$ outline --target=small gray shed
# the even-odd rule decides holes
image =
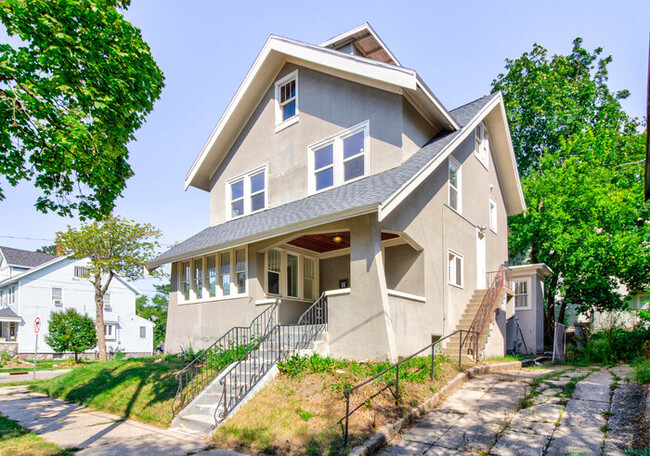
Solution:
[[[513,272],[514,304],[515,315],[507,321],[507,351],[512,351],[517,347],[517,353],[542,353],[544,349],[544,279],[552,274],[551,269],[543,263],[509,266]],[[521,332],[517,330],[517,318]]]

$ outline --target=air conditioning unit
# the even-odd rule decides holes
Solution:
[[[58,307],[62,307],[63,303],[62,300],[54,300],[54,305]]]
[[[104,310],[110,311],[112,310],[112,306],[109,304],[105,304],[104,306]]]

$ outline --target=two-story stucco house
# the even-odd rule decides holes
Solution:
[[[65,256],[57,256],[0,246],[0,351],[16,354],[21,358],[33,358],[35,347],[34,321],[38,317],[41,322],[37,350],[39,359],[68,356],[54,353],[42,336],[47,335],[49,318],[52,312],[72,308],[95,319],[94,289],[92,283],[85,277],[87,260],[75,260]],[[115,275],[104,297],[104,315],[107,350],[113,352],[120,350],[130,356],[140,356],[151,355],[153,350],[153,323],[135,314],[135,298],[142,293],[129,280]],[[90,351],[85,356],[94,356],[94,351]]]
[[[324,293],[328,298],[328,324],[324,342],[330,355],[357,359],[388,358],[409,354],[459,327],[476,292],[487,289],[493,273],[508,259],[507,216],[521,212],[525,206],[501,94],[489,95],[449,111],[413,69],[404,68],[367,23],[317,46],[271,35],[188,173],[184,184],[210,193],[210,226],[164,253],[146,266],[151,269],[171,262],[171,289],[166,342],[168,351],[205,347],[234,326],[247,326],[254,317],[278,299],[281,322],[292,323]],[[514,313],[510,292],[500,305],[504,316]],[[505,330],[495,331],[497,352],[505,350]]]

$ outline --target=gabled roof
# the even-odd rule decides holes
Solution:
[[[57,257],[48,254],[1,246],[0,247],[0,252],[4,257],[7,263],[11,266],[17,266],[31,268],[40,265]]]
[[[473,131],[477,124],[503,102],[500,94],[494,94],[477,100],[451,112],[464,127],[455,132],[442,132],[400,166],[279,206],[255,213],[208,228],[173,247],[145,265],[150,270],[163,264],[230,247],[241,245],[325,223],[378,211],[380,220],[386,217],[420,182],[434,171],[464,138]],[[506,191],[508,214],[521,212],[525,206],[520,187],[518,192]],[[499,171],[513,169],[516,175],[516,162],[501,164]],[[501,156],[499,160],[510,161]]]
[[[240,133],[285,63],[290,62],[362,84],[405,95],[422,113],[428,121],[442,125],[444,129],[451,131],[457,130],[460,126],[421,79],[414,70],[360,56],[347,54],[329,48],[271,35],[265,44],[235,95],[187,175],[185,181],[185,189],[191,186],[209,191],[210,178]]]
[[[368,23],[365,23],[360,26],[337,36],[325,42],[320,44],[320,46],[334,49],[339,49],[347,44],[352,43],[355,47],[364,57],[399,66],[402,66],[397,59],[379,37]]]

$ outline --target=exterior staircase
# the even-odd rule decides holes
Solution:
[[[492,279],[488,288],[475,290],[454,330],[461,331],[458,338],[454,337],[448,340],[444,348],[445,353],[451,357],[457,357],[460,351],[463,361],[474,362],[481,361],[485,358],[484,352],[494,321],[494,312],[504,295],[512,289],[512,274],[510,269],[503,264],[497,272],[487,274]]]
[[[326,297],[324,293],[312,306],[303,313],[296,324],[282,325],[278,323],[278,302],[257,317],[250,326],[233,328],[176,375],[179,385],[177,394],[172,405],[173,415],[172,428],[180,432],[205,434],[215,429],[277,374],[277,363],[293,355],[313,353],[315,346],[321,341],[326,330],[328,317]],[[228,365],[224,365],[225,360],[229,360]]]

